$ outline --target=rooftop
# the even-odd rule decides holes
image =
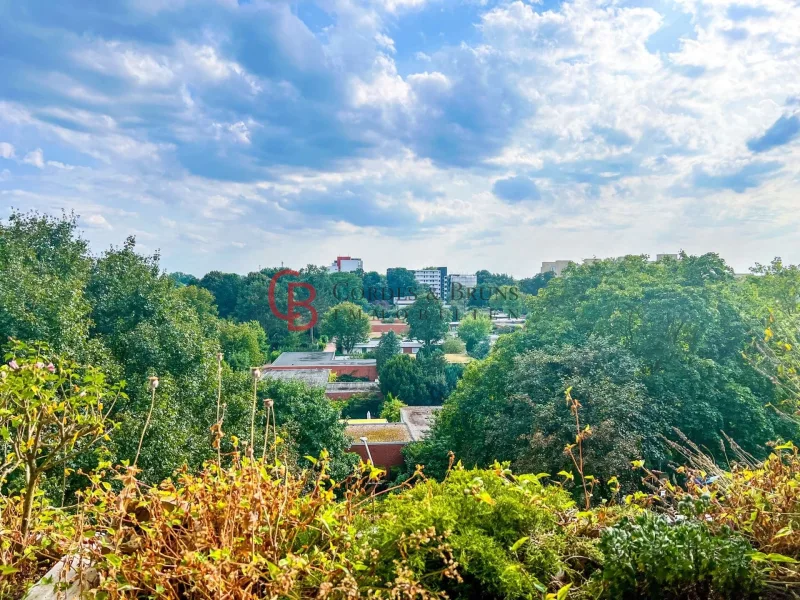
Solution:
[[[335,357],[335,352],[283,352],[269,367],[316,367],[330,365],[373,365],[377,363],[374,359],[340,359]]]
[[[378,443],[404,443],[412,441],[411,433],[405,423],[382,423],[378,422],[373,424],[352,424],[347,426],[345,430],[346,435],[353,439],[353,445],[363,445],[360,437],[366,437],[369,444]]]
[[[379,384],[376,382],[363,382],[359,381],[355,382],[340,382],[331,382],[326,384],[326,392],[335,393],[360,392],[372,392],[379,391]]]
[[[328,385],[328,381],[331,372],[330,369],[294,369],[286,370],[274,369],[272,370],[266,370],[262,372],[261,379],[279,379],[282,381],[301,381],[315,387],[324,387]]]
[[[406,424],[414,441],[418,441],[426,437],[431,425],[434,414],[443,408],[440,406],[407,406],[401,408],[401,421]]]

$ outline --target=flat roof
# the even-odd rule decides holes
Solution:
[[[406,424],[414,441],[418,441],[426,437],[431,425],[434,414],[443,408],[440,406],[407,406],[400,409],[401,417],[401,421]]]
[[[375,359],[337,359],[334,352],[283,352],[269,367],[307,367],[346,365],[376,365]]]
[[[405,443],[413,441],[410,431],[405,423],[379,423],[372,424],[358,424],[348,425],[345,430],[345,434],[353,439],[353,445],[363,445],[360,437],[367,437],[367,444],[390,443]]]
[[[327,369],[293,369],[287,370],[275,369],[271,370],[267,369],[262,372],[262,379],[269,378],[279,380],[297,380],[316,387],[327,387],[331,370]]]
[[[378,382],[340,382],[330,382],[325,385],[326,389],[326,392],[335,393],[360,392],[365,392],[376,391],[380,389]]]

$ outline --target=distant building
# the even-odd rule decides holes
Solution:
[[[407,406],[400,409],[401,416],[400,417],[402,423],[405,423],[409,430],[413,441],[419,441],[427,437],[434,415],[443,407],[439,406]]]
[[[447,288],[447,267],[440,267],[436,268],[418,270],[414,271],[415,278],[418,283],[424,287],[431,290],[438,299],[445,299],[444,294]]]
[[[660,261],[664,259],[668,259],[679,260],[679,255],[677,254],[657,254],[656,257],[656,261]]]
[[[328,267],[328,271],[332,273],[337,272],[353,272],[359,270],[363,270],[363,263],[362,259],[348,256],[340,256]]]
[[[571,264],[574,264],[574,262],[569,260],[558,260],[554,261],[547,261],[542,263],[541,272],[543,274],[549,272],[553,272],[556,276],[560,276],[563,271]]]
[[[477,274],[458,274],[454,273],[447,276],[447,299],[453,299],[454,289],[457,300],[458,298],[459,291],[462,291],[463,297],[465,300],[469,292],[466,290],[471,290],[477,288]]]
[[[338,375],[349,375],[355,377],[365,378],[371,381],[376,381],[377,377],[376,361],[372,359],[355,359],[336,357],[334,352],[283,352],[274,362],[264,367],[266,372],[264,376],[270,376],[271,371],[290,370],[327,370],[332,371]]]

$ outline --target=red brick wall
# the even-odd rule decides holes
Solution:
[[[391,467],[402,465],[404,463],[401,451],[406,444],[402,442],[396,443],[373,443],[369,444],[370,452],[375,466],[387,469]],[[368,458],[365,445],[352,445],[349,450],[358,454],[365,463]]]
[[[328,367],[334,372],[338,374],[346,374],[355,377],[367,378],[370,381],[375,381],[377,378],[377,369],[376,365],[336,365]]]

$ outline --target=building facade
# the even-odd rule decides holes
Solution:
[[[439,268],[424,269],[414,271],[415,278],[418,283],[424,287],[431,290],[438,299],[445,299],[444,295],[447,288],[447,267],[437,267]]]
[[[328,268],[328,272],[353,272],[359,270],[363,270],[363,262],[360,258],[356,258],[348,256],[339,256]]]
[[[455,289],[455,295],[457,298],[461,290],[463,297],[467,297],[469,293],[467,290],[471,290],[477,288],[477,274],[458,274],[454,273],[447,276],[447,284],[446,288],[447,292],[447,299],[453,299]]]
[[[542,263],[541,273],[553,272],[556,276],[560,276],[563,271],[571,264],[573,264],[573,261],[567,260],[558,260],[554,261],[547,261]]]

